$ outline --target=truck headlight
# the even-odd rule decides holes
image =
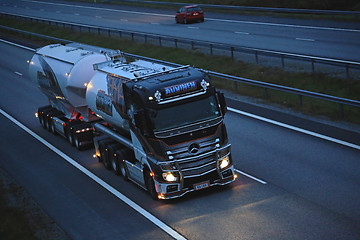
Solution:
[[[162,175],[164,179],[165,180],[169,182],[173,182],[178,180],[178,178],[174,173],[170,172],[166,172],[162,174]]]
[[[229,166],[230,164],[230,159],[228,154],[227,156],[221,159],[220,160],[220,164],[219,166],[221,170]]]

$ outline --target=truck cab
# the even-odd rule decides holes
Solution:
[[[231,154],[231,144],[229,144],[225,125],[223,120],[227,109],[223,93],[217,92],[209,78],[205,72],[185,65],[185,67],[173,68],[155,73],[140,75],[133,79],[124,79],[124,74],[119,75],[114,71],[107,72],[108,85],[112,86],[109,95],[116,111],[123,119],[128,119],[134,151],[135,158],[131,161],[124,161],[128,177],[139,184],[144,185],[154,198],[167,199],[181,196],[189,192],[206,188],[215,185],[224,185],[232,182],[236,179]],[[104,97],[104,92],[100,93]]]

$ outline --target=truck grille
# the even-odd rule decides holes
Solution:
[[[191,178],[200,176],[208,173],[217,169],[217,149],[221,146],[219,145],[220,139],[213,139],[211,140],[191,143],[190,145],[180,147],[172,150],[168,152],[168,153],[178,165],[179,168],[184,178]],[[189,147],[195,143],[198,147],[198,151],[194,154],[190,153]]]
[[[210,152],[218,147],[220,147],[219,143],[220,141],[220,139],[214,139],[212,140],[200,142],[196,143],[199,145],[199,152],[196,154],[198,155],[203,153]],[[175,159],[173,160],[180,159],[196,156],[197,155],[191,155],[189,152],[189,146],[183,146],[178,148],[170,150],[171,154],[170,155]]]
[[[213,154],[201,157],[196,157],[191,160],[181,161],[178,162],[182,173],[184,178],[188,177],[192,177],[204,174],[212,170],[216,170],[217,166],[216,156],[214,152]]]

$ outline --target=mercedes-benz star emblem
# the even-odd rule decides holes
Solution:
[[[190,154],[195,154],[199,151],[200,147],[199,144],[195,143],[193,143],[189,146],[188,150]]]

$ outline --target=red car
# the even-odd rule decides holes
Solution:
[[[197,21],[204,22],[204,13],[202,9],[198,6],[196,5],[192,5],[190,6],[185,6],[181,8],[180,8],[175,17],[176,23],[180,23],[181,22],[185,24],[189,23],[190,22]]]

